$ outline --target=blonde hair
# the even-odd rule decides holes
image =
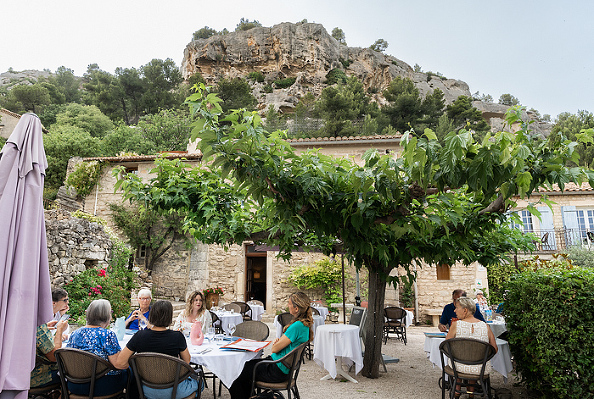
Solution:
[[[476,311],[476,305],[474,301],[470,298],[466,297],[462,297],[457,300],[457,302],[460,307],[466,309],[470,311],[472,315],[474,315]]]
[[[200,296],[202,300],[202,305],[200,309],[198,311],[198,316],[200,316],[205,310],[205,299],[204,294],[200,291],[194,291],[189,295],[187,300],[186,302],[185,315],[186,317],[190,316],[192,309],[192,303],[197,296]]]
[[[299,312],[295,318],[287,325],[283,329],[283,334],[288,327],[292,324],[297,321],[301,321],[303,325],[309,328],[309,341],[313,341],[313,318],[312,311],[310,305],[310,299],[305,293],[301,292],[297,292],[289,295],[289,300],[292,302],[293,306],[297,307]]]

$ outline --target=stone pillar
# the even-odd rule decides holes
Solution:
[[[209,269],[208,264],[209,246],[200,242],[197,242],[192,249],[190,254],[188,280],[186,288],[186,297],[192,291],[206,289],[209,282]]]

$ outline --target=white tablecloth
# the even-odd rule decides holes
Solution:
[[[487,322],[488,325],[491,329],[495,337],[497,337],[506,331],[507,331],[505,322],[494,321],[491,321]]]
[[[192,362],[206,367],[218,377],[226,387],[230,387],[233,382],[240,374],[246,362],[254,358],[261,356],[262,351],[257,352],[226,350],[222,350],[215,344],[209,344],[206,339],[202,346],[193,346],[188,340],[188,348],[190,352]],[[209,348],[210,351],[203,353],[199,353]]]
[[[406,314],[405,323],[406,328],[408,328],[413,322],[414,315],[411,311],[405,310]]]
[[[323,318],[325,320],[327,315],[329,314],[328,308],[327,307],[319,306],[311,306],[314,308],[318,310],[320,314]]]
[[[513,369],[511,359],[511,355],[508,342],[500,339],[495,339],[498,347],[498,351],[490,361],[492,368],[501,374],[506,379],[508,375]],[[424,349],[429,359],[433,364],[441,369],[441,364],[439,346],[446,338],[434,337],[425,337]]]
[[[340,355],[347,365],[355,364],[355,374],[359,373],[363,366],[363,361],[361,345],[361,340],[359,334],[359,327],[354,325],[333,324],[318,326],[314,340],[314,361],[323,368],[327,370],[332,378],[336,378],[337,372],[335,358]]]
[[[216,311],[215,313],[219,318],[221,320],[222,328],[225,333],[229,333],[229,331],[228,327],[230,323],[234,323],[235,325],[239,324],[243,322],[243,318],[241,314],[239,313],[232,313],[225,311]]]
[[[261,321],[262,315],[264,312],[264,307],[261,305],[256,305],[250,304],[248,303],[252,311],[252,320],[254,320]]]
[[[313,322],[314,322],[313,326],[314,338],[316,331],[317,327],[325,324],[325,319],[320,315],[314,315],[313,318]],[[274,325],[276,329],[276,337],[279,338],[282,336],[282,330],[283,328],[278,321],[278,315],[276,315],[274,321]]]

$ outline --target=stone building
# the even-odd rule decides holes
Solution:
[[[10,135],[18,123],[20,119],[21,115],[15,113],[3,108],[0,108],[0,137],[8,139]]]

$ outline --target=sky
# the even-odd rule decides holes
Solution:
[[[240,19],[258,20],[264,26],[304,20],[322,24],[329,33],[336,27],[343,29],[348,46],[367,47],[381,37],[390,44],[385,52],[413,66],[418,63],[424,71],[440,72],[448,78],[466,81],[472,93],[490,94],[496,102],[501,94],[510,93],[519,99],[522,104],[554,118],[561,112],[594,111],[594,21],[594,2],[590,0],[549,1],[505,0],[493,1],[475,0],[421,1],[399,0],[317,0],[313,1],[255,0],[173,0],[165,1],[143,0],[104,0],[95,2],[75,0],[27,0],[2,4],[2,21],[0,25],[0,71],[33,69],[54,71],[61,66],[73,69],[76,76],[83,76],[89,64],[97,63],[101,69],[113,73],[116,67],[140,67],[154,58],[170,58],[180,66],[185,46],[191,41],[193,32],[205,26],[233,31]]]

